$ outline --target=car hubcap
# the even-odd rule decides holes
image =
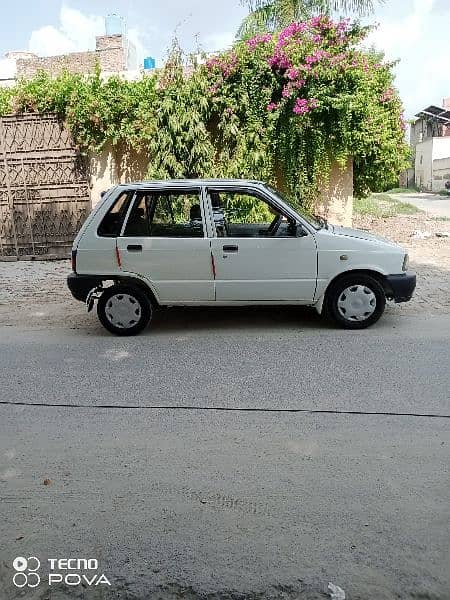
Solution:
[[[374,312],[376,308],[376,297],[373,291],[369,288],[363,285],[355,285],[347,288],[340,294],[338,301],[338,310],[341,316],[350,321],[363,321],[369,318]]]
[[[142,313],[140,304],[137,299],[130,295],[126,294],[116,294],[110,298],[106,304],[105,313],[109,322],[116,327],[122,329],[127,329],[132,327],[138,323]]]

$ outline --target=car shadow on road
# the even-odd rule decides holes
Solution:
[[[320,317],[314,309],[306,307],[253,306],[252,307],[176,307],[163,309],[156,311],[150,327],[145,333],[191,332],[208,330],[213,331],[231,331],[236,329],[261,330],[306,329],[328,328],[334,326]]]

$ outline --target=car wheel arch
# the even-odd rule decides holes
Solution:
[[[154,306],[157,307],[161,306],[161,305],[154,291],[148,283],[136,277],[130,276],[122,276],[118,277],[114,277],[114,281],[118,284],[121,284],[137,288],[140,290],[145,292]]]
[[[371,269],[350,269],[339,273],[328,282],[326,287],[321,296],[314,305],[318,313],[322,314],[324,305],[328,294],[335,284],[342,278],[351,275],[361,275],[370,276],[381,284],[385,292],[387,298],[389,299],[392,294],[392,290],[390,289],[384,274],[379,271]]]

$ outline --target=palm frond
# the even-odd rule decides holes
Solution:
[[[266,31],[272,31],[276,29],[278,21],[277,18],[277,12],[270,1],[263,6],[262,5],[251,12],[245,17],[240,26],[237,33],[237,38],[241,39],[245,39],[259,33]]]
[[[273,31],[283,27],[294,21],[304,19],[319,14],[354,14],[358,16],[364,16],[373,12],[376,3],[383,4],[386,0],[241,0],[241,4],[246,5],[251,12],[244,20],[238,33],[239,38],[263,30]]]
[[[380,4],[384,4],[386,0],[377,0],[377,3],[373,0],[333,0],[332,5],[332,9],[337,12],[344,13],[348,14],[353,13],[360,16],[367,15],[373,12],[375,7],[376,3]]]

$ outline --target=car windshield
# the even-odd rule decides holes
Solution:
[[[278,190],[269,185],[266,185],[267,189],[279,198],[286,204],[296,211],[297,213],[316,229],[326,228],[327,224],[325,220],[317,217],[313,215],[302,207],[297,199],[292,200],[288,198]]]

